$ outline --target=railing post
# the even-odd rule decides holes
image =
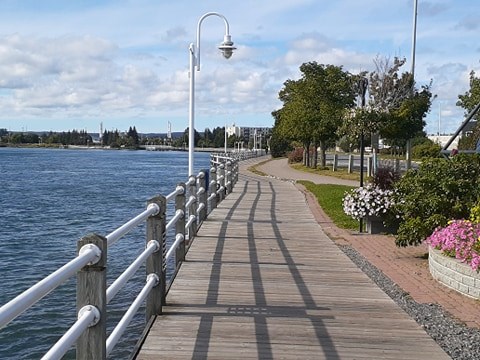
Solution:
[[[208,198],[210,199],[209,209],[209,213],[210,212],[217,207],[217,198],[216,194],[217,188],[217,178],[216,167],[212,166],[210,170],[210,179],[209,190],[209,194]],[[212,196],[210,195],[215,194],[215,196],[210,197]]]
[[[338,167],[338,154],[334,154],[333,157],[332,171],[337,171]]]
[[[229,194],[232,192],[232,163],[229,159],[226,163],[226,193]]]
[[[178,183],[177,188],[182,186],[183,190],[182,194],[177,194],[175,200],[175,211],[183,211],[184,216],[177,221],[176,226],[176,231],[175,233],[177,237],[179,235],[183,236],[183,240],[179,245],[176,250],[176,269],[178,269],[178,266],[184,261],[186,252],[185,241],[185,225],[186,211],[185,207],[186,187],[184,183]]]
[[[222,164],[220,164],[218,168],[217,168],[219,172],[219,177],[217,178],[220,186],[219,189],[224,189],[221,191],[219,191],[218,203],[220,203],[223,199],[225,195],[225,166],[222,162]]]
[[[349,154],[348,163],[348,173],[353,173],[354,165],[354,156],[353,154]]]
[[[189,207],[188,212],[189,217],[188,220],[193,216],[197,219],[198,219],[197,214],[197,206],[198,202],[197,195],[197,190],[196,177],[192,175],[189,179],[190,183],[188,191],[189,199],[193,197],[196,199],[192,202]],[[193,221],[189,229],[188,236],[188,246],[190,245],[196,235],[197,231],[197,220]]]
[[[159,208],[159,212],[156,214],[149,217],[146,222],[146,244],[151,240],[156,240],[160,245],[160,249],[147,258],[146,265],[146,270],[147,276],[153,273],[157,275],[159,279],[159,284],[152,289],[146,300],[146,321],[148,322],[152,316],[158,315],[162,313],[162,307],[165,303],[166,291],[166,237],[165,231],[166,223],[166,198],[160,195],[151,199],[147,202],[147,206],[151,204],[156,204]]]
[[[367,169],[367,176],[371,176],[372,174],[372,160],[370,156],[368,156],[366,157]]]
[[[100,313],[100,321],[95,325],[90,327],[81,335],[77,341],[76,352],[76,359],[82,360],[97,359],[106,359],[106,309],[107,305],[106,300],[106,292],[107,284],[106,280],[107,252],[107,242],[106,238],[95,234],[90,234],[77,241],[77,252],[86,244],[95,244],[101,251],[101,258],[97,263],[86,266],[79,271],[77,275],[77,314],[85,305],[90,305],[96,307]]]
[[[233,174],[234,172],[233,181],[233,187],[238,182],[239,164],[239,160],[237,159],[235,159],[233,163],[234,165],[234,169]]]
[[[207,205],[208,207],[207,200],[208,195],[207,192],[207,177],[206,170],[202,170],[199,174],[198,181],[198,190],[202,189],[203,187],[203,192],[199,195],[198,200],[198,205],[203,204],[204,204],[204,206],[202,210],[198,213],[198,225],[199,225],[205,220],[207,212]]]

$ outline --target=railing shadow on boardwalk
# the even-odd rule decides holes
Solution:
[[[148,360],[160,358],[177,359],[329,359],[444,359],[449,358],[433,340],[360,270],[347,257],[323,232],[307,208],[303,197],[290,183],[241,173],[235,192],[205,221],[190,250],[177,280],[170,290],[163,314],[157,317],[137,356],[136,360]]]
[[[221,223],[216,243],[208,285],[207,294],[204,305],[199,304],[189,305],[187,300],[181,304],[182,308],[193,307],[185,315],[199,317],[199,323],[194,346],[190,357],[196,359],[207,359],[209,355],[209,348],[214,336],[212,332],[212,328],[216,317],[231,318],[231,323],[235,324],[236,318],[245,318],[253,320],[257,355],[259,359],[275,359],[271,344],[276,340],[271,338],[267,321],[274,318],[288,318],[303,319],[309,321],[315,332],[318,343],[327,359],[338,360],[339,356],[324,324],[324,320],[334,318],[327,315],[315,315],[319,312],[328,314],[329,308],[317,305],[292,256],[279,229],[276,211],[276,192],[272,182],[267,183],[242,175],[246,180],[242,189],[238,189],[239,196],[227,211],[225,217],[220,219]],[[254,290],[254,304],[225,304],[219,301],[222,267],[229,265],[244,265],[249,266]],[[302,299],[302,305],[279,306],[268,304],[267,297],[261,270],[261,266],[286,266]],[[246,240],[248,244],[248,258],[233,261],[223,259],[225,248],[229,244],[226,240],[229,222],[236,221],[235,214],[244,197],[248,194],[255,194],[246,222],[246,237],[228,235],[229,240],[236,241]],[[267,240],[274,242],[281,252],[282,261],[268,263],[260,261],[258,253],[254,228],[254,223],[264,223],[272,226],[273,236]],[[267,187],[271,201],[269,208],[270,221],[256,219],[256,213],[263,210],[258,205],[266,191],[262,189],[262,185]],[[203,241],[201,233],[196,241]],[[157,321],[161,322],[162,318],[158,316]],[[211,307],[219,311],[210,311]],[[197,260],[186,260],[191,263]],[[183,315],[176,312],[175,315]],[[166,311],[168,312],[168,302]]]
[[[211,305],[219,306],[218,299],[220,281],[219,276],[223,264],[222,257],[228,223],[232,218],[239,204],[247,192],[256,193],[247,222],[247,237],[249,252],[249,259],[245,262],[250,264],[252,276],[255,282],[255,305],[226,305],[226,313],[233,318],[240,316],[246,316],[253,317],[255,326],[255,332],[258,336],[257,342],[258,359],[274,359],[266,319],[275,317],[302,318],[309,319],[314,326],[318,341],[328,358],[334,360],[339,359],[334,346],[323,323],[324,316],[309,315],[308,310],[317,310],[328,311],[328,308],[317,306],[288,249],[278,227],[276,213],[276,194],[272,182],[268,183],[272,196],[270,211],[270,222],[273,228],[274,238],[280,248],[286,264],[303,299],[304,306],[268,306],[262,281],[262,275],[260,271],[260,262],[257,255],[253,225],[260,198],[262,194],[261,183],[257,180],[247,180],[241,194],[230,209],[222,223],[215,252],[212,271],[210,279],[206,304],[207,310]],[[192,355],[195,359],[206,359],[207,357],[213,319],[218,314],[198,313],[201,319],[196,343]],[[256,186],[256,189],[248,189]]]

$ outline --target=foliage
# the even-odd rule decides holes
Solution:
[[[477,223],[480,223],[480,201],[477,201],[475,205],[471,208],[470,215],[469,217],[470,221]]]
[[[301,163],[303,159],[303,155],[304,151],[303,148],[295,148],[294,150],[288,153],[288,162],[291,163]]]
[[[470,89],[462,95],[459,95],[459,99],[456,105],[462,107],[465,111],[465,115],[471,112],[480,102],[480,77],[476,77],[475,71],[470,71]],[[480,113],[478,111],[474,118],[474,119],[479,120],[480,118]]]
[[[430,90],[431,84],[423,87],[419,90],[415,88],[414,80],[411,73],[405,72],[400,74],[401,69],[407,59],[394,58],[393,63],[387,58],[376,57],[375,62],[376,70],[370,74],[369,84],[369,99],[368,106],[373,110],[382,115],[382,119],[379,122],[378,128],[380,136],[385,139],[386,143],[393,146],[404,146],[406,140],[413,138],[416,134],[422,131],[425,125],[425,118],[430,108],[431,104],[432,94]]]
[[[480,266],[480,225],[478,222],[474,222],[467,220],[454,220],[449,222],[447,226],[438,228],[424,241],[429,245],[438,250],[442,251],[445,255],[457,258],[463,262],[469,264],[472,269],[478,271]]]
[[[412,147],[412,156],[417,159],[432,158],[440,158],[441,156],[441,146],[438,144],[431,142],[433,143],[425,143],[417,145]]]
[[[348,109],[354,106],[354,92],[351,85],[351,75],[340,67],[332,65],[325,65],[311,62],[300,65],[301,78],[297,80],[290,80],[285,81],[279,93],[279,98],[283,104],[282,108],[277,110],[272,113],[275,119],[274,136],[299,141],[307,150],[311,145],[316,149],[320,144],[323,160],[327,142],[336,139],[337,129],[341,124]],[[316,166],[316,160],[311,163]]]
[[[350,229],[352,230],[358,228],[358,222],[354,220],[343,212],[341,201],[343,195],[346,191],[351,189],[352,187],[343,185],[333,184],[315,184],[309,181],[297,181],[305,186],[308,191],[314,194],[318,202],[322,209],[333,222],[337,226],[344,229]]]
[[[383,189],[372,184],[369,184],[365,186],[353,189],[346,193],[343,199],[343,207],[345,214],[346,214],[357,220],[368,217],[377,216],[382,216],[386,215],[389,209],[394,205],[393,194],[393,190]]]
[[[418,245],[439,226],[445,226],[450,219],[459,219],[468,217],[469,211],[480,195],[480,155],[471,156],[460,154],[450,160],[444,159],[427,159],[420,166],[418,170],[410,170],[395,184],[395,205],[393,210],[401,217],[400,225],[397,233],[396,242],[398,246]]]
[[[383,190],[389,190],[393,189],[395,183],[400,180],[401,176],[400,172],[396,170],[393,166],[382,166],[378,167],[373,177],[372,182],[374,186],[379,188]]]

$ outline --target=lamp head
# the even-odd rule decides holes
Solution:
[[[237,48],[233,46],[233,42],[231,40],[231,36],[229,35],[224,35],[224,40],[222,44],[220,44],[218,48],[221,50],[224,57],[224,58],[228,59],[232,56],[233,52],[233,51]]]

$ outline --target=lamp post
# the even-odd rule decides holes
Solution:
[[[361,126],[360,145],[360,187],[363,187],[364,183],[363,169],[364,167],[364,125],[362,122]],[[360,100],[360,106],[363,112],[365,105],[365,100],[368,84],[368,79],[364,77],[359,80],[358,83],[359,92]],[[359,224],[359,231],[362,232],[363,228],[363,221],[364,220],[360,219]]]
[[[216,16],[222,18],[225,24],[225,31],[224,40],[218,47],[222,52],[223,56],[228,59],[232,56],[233,50],[237,49],[233,45],[229,31],[229,24],[226,18],[221,14],[214,12],[210,12],[203,15],[198,22],[196,36],[196,44],[191,43],[189,47],[190,61],[190,74],[189,72],[190,80],[189,105],[189,167],[188,172],[189,176],[194,175],[193,163],[194,161],[194,108],[195,70],[200,71],[200,33],[201,25],[204,19],[210,16]]]

